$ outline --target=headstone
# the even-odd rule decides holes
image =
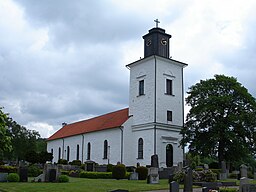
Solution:
[[[242,192],[256,192],[256,184],[244,184],[242,187]]]
[[[55,182],[60,174],[59,167],[57,165],[51,164],[45,164],[43,174],[45,178],[44,179],[45,182]]]
[[[158,168],[154,167],[150,167],[149,170],[148,178],[147,179],[147,183],[150,184],[157,184],[159,183],[159,179]]]
[[[179,192],[179,185],[176,181],[172,181],[171,183],[170,181],[170,192]]]
[[[226,162],[225,161],[221,161],[221,173],[219,173],[219,180],[223,180],[227,179],[227,175]]]
[[[85,164],[85,170],[88,171],[95,171],[95,165],[96,165],[94,161],[86,161]]]
[[[190,167],[186,167],[185,170],[184,183],[184,187],[183,192],[193,192],[193,188],[192,187],[193,183],[192,170]]]
[[[178,169],[177,171],[182,171],[183,166],[181,161],[180,163],[179,161],[178,166],[177,170]]]
[[[45,175],[44,174],[40,174],[40,175],[34,178],[34,182],[45,182]]]
[[[175,171],[176,170],[174,166],[173,167],[163,168],[159,168],[159,178],[162,179],[169,179],[169,175],[173,175]]]
[[[0,173],[0,182],[6,182],[7,180],[8,173]]]
[[[151,158],[151,167],[154,167],[159,168],[158,157],[158,155],[156,154],[154,155],[152,155]]]
[[[20,182],[27,182],[28,180],[28,168],[24,166],[25,167],[19,167],[18,172],[20,178]]]
[[[208,164],[204,164],[204,168],[205,170],[209,170],[209,165]]]
[[[136,172],[134,172],[130,174],[130,180],[138,180],[138,173]]]
[[[226,162],[225,161],[221,161],[221,173],[226,173]]]
[[[248,178],[246,177],[248,177],[247,172],[247,166],[243,164],[240,166],[240,170],[241,178],[244,177]]]
[[[256,172],[254,172],[254,180],[256,180]]]
[[[240,178],[240,181],[239,192],[243,192],[243,191],[242,188],[243,190],[243,185],[248,184],[248,178],[247,177],[244,177]]]
[[[95,171],[98,172],[107,172],[107,165],[97,165],[99,166],[95,166]]]

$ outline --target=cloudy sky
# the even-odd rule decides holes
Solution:
[[[39,131],[42,137],[47,137],[60,128],[63,121],[68,123],[117,110],[128,106],[129,70],[124,66],[143,57],[143,41],[142,36],[155,26],[153,20],[157,18],[162,22],[158,25],[172,35],[170,52],[171,58],[189,64],[185,71],[185,91],[192,85],[202,79],[212,78],[214,74],[223,74],[236,77],[249,91],[256,98],[255,84],[256,80],[255,70],[256,58],[256,37],[255,33],[256,25],[256,0],[214,0],[105,0],[53,0],[0,0],[0,106],[4,106],[4,112],[8,112],[12,118],[25,127]]]

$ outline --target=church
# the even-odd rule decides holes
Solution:
[[[127,166],[134,166],[138,163],[143,166],[150,165],[152,155],[158,155],[159,167],[167,167],[176,166],[179,162],[183,162],[183,149],[178,145],[182,135],[178,134],[184,125],[184,101],[183,78],[183,69],[188,65],[184,63],[170,58],[169,51],[169,40],[172,35],[166,34],[164,29],[158,27],[157,21],[155,27],[149,30],[147,34],[143,36],[144,44],[144,57],[125,66],[130,70],[129,101],[129,107],[89,119],[69,124],[65,124],[47,140],[47,151],[53,153],[53,162],[57,162],[60,159],[65,159],[70,162],[74,160],[79,160],[83,163],[87,161],[93,161],[99,164],[117,164],[119,161]]]

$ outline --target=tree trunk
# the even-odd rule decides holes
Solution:
[[[224,143],[221,139],[219,142],[218,151],[218,159],[219,167],[221,167],[221,162],[225,160],[224,157]]]

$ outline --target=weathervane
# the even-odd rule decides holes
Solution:
[[[154,21],[156,24],[156,28],[158,28],[158,24],[161,22],[157,19],[154,20]]]

